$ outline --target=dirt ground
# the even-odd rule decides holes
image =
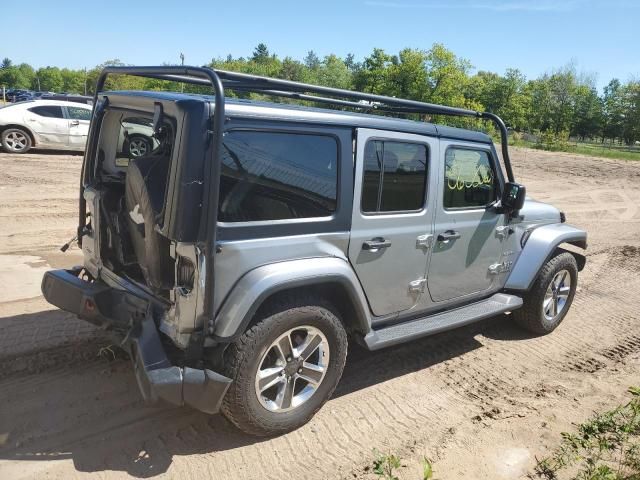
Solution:
[[[74,265],[81,262],[77,247],[62,255],[56,249],[74,235],[80,156],[48,154],[0,155],[0,479],[44,478],[67,479],[91,475],[101,478],[134,477],[283,479],[372,478],[373,448],[401,456],[400,478],[419,479],[421,457],[432,458],[437,479],[477,478],[508,479],[527,477],[538,459],[559,443],[559,433],[589,416],[593,410],[623,402],[627,386],[640,384],[640,164],[520,149],[513,149],[516,175],[535,199],[552,202],[565,211],[569,222],[589,230],[588,262],[571,312],[555,333],[535,339],[513,326],[508,315],[372,354],[352,346],[344,375],[334,396],[307,426],[275,439],[257,439],[240,434],[222,416],[211,417],[189,409],[145,406],[141,401],[129,360],[107,348],[110,341],[99,331],[48,305],[39,295],[39,279],[46,268]]]

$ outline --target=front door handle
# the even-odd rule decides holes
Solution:
[[[452,230],[448,230],[440,234],[438,234],[437,239],[440,242],[447,243],[451,240],[459,239],[461,236],[459,232]]]
[[[71,122],[70,120],[70,125],[73,126],[77,126],[79,125],[79,121],[77,120],[72,120]]]
[[[363,242],[362,247],[363,250],[367,250],[372,252],[376,252],[382,249],[385,249],[391,246],[391,242],[386,240],[381,237],[376,237],[376,238]]]

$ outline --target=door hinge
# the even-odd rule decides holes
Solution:
[[[496,237],[500,239],[504,239],[505,238],[509,235],[513,233],[513,229],[511,227],[507,226],[498,226],[496,229]]]
[[[434,236],[431,234],[425,234],[417,237],[416,242],[416,244],[417,248],[421,248],[428,249],[432,246]]]
[[[505,261],[498,263],[493,264],[489,266],[489,274],[495,275],[503,273],[508,272],[510,271],[512,267],[514,262],[505,260]]]
[[[409,291],[413,293],[420,293],[424,291],[424,287],[426,283],[426,278],[421,278],[410,282],[409,285]]]

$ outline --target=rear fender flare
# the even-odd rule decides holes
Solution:
[[[532,230],[505,284],[505,289],[525,291],[529,290],[537,276],[540,269],[553,255],[561,244],[568,243],[586,249],[587,243],[587,232],[567,224],[551,224],[538,227]],[[586,259],[582,254],[571,252],[576,257],[580,271],[584,267]]]
[[[245,274],[236,284],[224,301],[216,316],[213,337],[219,341],[230,341],[242,334],[263,302],[275,293],[294,288],[319,286],[325,284],[339,284],[353,305],[356,318],[349,319],[358,331],[365,335],[371,328],[371,319],[366,298],[359,282],[349,263],[345,260],[335,257],[320,257],[273,263],[258,267]]]

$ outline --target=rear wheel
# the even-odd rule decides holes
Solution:
[[[576,291],[578,272],[576,260],[571,253],[565,252],[557,255],[548,261],[542,268],[530,291],[525,295],[523,307],[513,312],[515,321],[524,328],[537,334],[546,334],[552,332],[562,322],[570,307]]]
[[[347,336],[341,322],[331,308],[300,299],[291,299],[277,306],[274,313],[268,315],[253,326],[231,345],[226,354],[227,375],[234,380],[224,400],[222,410],[225,416],[243,431],[260,436],[284,433],[296,429],[308,421],[321,407],[332,394],[342,374],[347,354]]]
[[[9,153],[26,153],[32,146],[31,136],[24,130],[17,128],[10,128],[3,131],[1,137],[3,149]]]

